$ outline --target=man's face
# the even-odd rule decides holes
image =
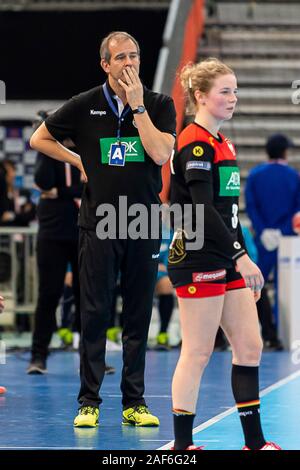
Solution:
[[[127,67],[132,67],[139,73],[140,62],[140,58],[138,53],[137,48],[133,41],[129,39],[115,41],[114,40],[110,41],[109,45],[109,49],[111,54],[111,58],[109,62],[104,59],[101,60],[101,65],[104,70],[109,76],[109,77],[115,81],[119,79],[126,80],[124,79],[123,70]]]

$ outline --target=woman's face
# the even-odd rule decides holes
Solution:
[[[207,111],[216,119],[222,121],[231,119],[237,102],[237,81],[235,75],[231,74],[222,75],[215,79],[213,83],[212,87],[208,93],[202,96],[200,103],[204,104]]]

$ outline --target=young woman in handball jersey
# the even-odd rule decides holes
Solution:
[[[234,145],[218,131],[224,121],[231,119],[237,102],[237,81],[233,70],[216,59],[212,58],[193,65],[187,65],[181,72],[181,82],[196,118],[179,135],[176,152],[171,163],[171,204],[192,205],[191,235],[183,229],[183,219],[174,222],[174,237],[170,247],[168,267],[169,275],[178,297],[182,335],[182,345],[180,357],[173,377],[172,392],[175,440],[174,449],[199,450],[193,445],[192,432],[201,377],[213,351],[216,334],[220,325],[232,347],[232,388],[240,418],[245,440],[244,450],[280,450],[279,445],[266,441],[261,427],[259,389],[259,369],[262,347],[256,304],[264,281],[260,270],[250,259],[246,251],[238,215],[238,200],[240,188],[240,179]],[[204,243],[201,249],[192,249],[193,242],[192,235],[204,229]],[[199,224],[196,214],[196,205],[204,205],[204,220]]]

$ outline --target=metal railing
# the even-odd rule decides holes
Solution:
[[[37,299],[38,283],[36,261],[36,249],[37,227],[31,227],[27,228],[19,227],[0,227],[0,261],[1,265],[0,288],[0,293],[7,299],[5,312],[13,321],[12,314],[25,313],[34,313],[36,306]]]

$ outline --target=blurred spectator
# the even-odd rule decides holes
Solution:
[[[279,239],[281,235],[294,235],[293,226],[292,222],[294,214],[300,210],[300,180],[298,172],[290,167],[287,161],[288,149],[294,145],[285,135],[279,134],[275,134],[268,138],[266,145],[266,149],[269,159],[268,163],[263,163],[254,168],[249,174],[246,185],[245,194],[247,212],[255,232],[255,241],[258,251],[258,263],[266,282],[272,272],[274,276],[275,296],[274,314],[276,325],[278,320],[277,265],[277,250],[279,243]]]
[[[19,189],[15,187],[15,175],[16,177],[15,165],[12,161],[5,159],[0,164],[0,226],[28,226],[31,221],[35,219],[36,213],[36,209],[35,205],[31,200],[31,194],[29,190],[25,189]]]
[[[48,350],[52,335],[56,328],[56,310],[63,292],[65,276],[69,262],[73,273],[72,286],[76,307],[73,329],[80,332],[80,300],[78,270],[78,231],[77,222],[79,206],[78,200],[81,196],[83,186],[80,179],[80,172],[74,167],[38,153],[35,171],[35,182],[41,191],[41,195],[37,212],[39,223],[39,227],[37,243],[37,259],[39,278],[38,300],[35,315],[35,323],[32,342],[31,361],[26,372],[30,374],[42,374],[47,372],[46,362],[48,354]],[[70,141],[64,141],[63,144],[71,148],[75,145]]]
[[[174,306],[174,292],[167,270],[169,247],[172,240],[173,233],[163,221],[162,230],[162,239],[159,256],[159,262],[156,287],[155,290],[155,295],[158,299],[158,308],[160,320],[160,328],[156,339],[157,349],[161,349],[166,350],[170,349],[168,329]]]
[[[61,339],[63,344],[67,347],[71,346],[75,349],[79,349],[79,343],[80,335],[78,331],[73,332],[74,326],[76,323],[76,315],[78,314],[76,310],[76,306],[73,289],[73,278],[72,267],[69,262],[65,276],[64,282],[63,293],[61,303],[61,319],[59,328],[57,333]]]
[[[7,158],[0,163],[0,226],[11,227],[26,227],[36,218],[36,207],[31,198],[31,194],[30,190],[23,188],[16,188],[15,183],[16,172],[14,163]],[[17,297],[16,299],[19,304],[24,302],[24,295],[25,257],[23,240],[21,235],[16,246],[17,252]],[[16,327],[18,332],[26,331],[30,331],[30,324],[29,315],[25,313],[19,313],[16,318]],[[10,266],[11,260],[9,255],[3,252],[1,255],[1,261],[5,256]],[[3,235],[8,239],[10,235]],[[11,277],[8,274],[8,279]]]
[[[264,347],[268,349],[273,349],[279,351],[283,349],[283,346],[277,335],[277,331],[276,326],[274,322],[272,309],[266,285],[265,284],[261,292],[261,296],[256,304],[260,323],[262,336],[264,343]],[[257,264],[258,254],[256,246],[254,242],[252,234],[248,227],[242,226],[242,230],[248,254],[252,260]]]

